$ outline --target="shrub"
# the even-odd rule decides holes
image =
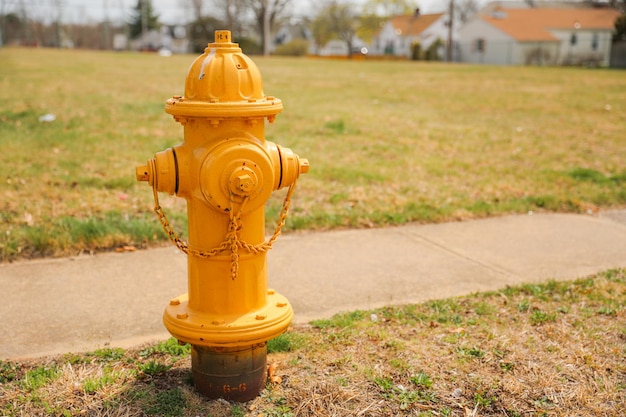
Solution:
[[[296,39],[286,43],[278,46],[274,52],[275,55],[284,56],[304,56],[308,54],[309,48],[309,41],[302,39]]]

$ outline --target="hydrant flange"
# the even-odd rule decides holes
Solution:
[[[164,313],[163,320],[170,333],[180,341],[198,346],[213,347],[235,347],[244,344],[259,344],[267,341],[286,331],[293,317],[293,309],[286,298],[270,289],[268,293],[267,305],[263,308],[242,316],[234,315],[230,316],[206,314],[188,309],[188,295],[184,294],[171,300]]]

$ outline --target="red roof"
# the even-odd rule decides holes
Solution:
[[[553,29],[607,30],[613,30],[616,18],[622,14],[615,9],[551,9],[545,8],[523,9],[503,9],[494,10],[490,15],[480,15],[480,18],[519,41],[535,41],[558,40],[549,30]]]
[[[402,36],[419,35],[437,20],[445,14],[441,13],[436,13],[438,14],[410,15],[404,15],[392,17],[389,21],[397,31],[400,31],[399,35]]]

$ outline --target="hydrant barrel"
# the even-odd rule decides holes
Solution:
[[[287,214],[294,185],[300,175],[308,172],[309,163],[291,150],[265,140],[265,119],[272,123],[283,108],[281,100],[264,94],[260,70],[231,39],[230,31],[216,31],[214,40],[192,64],[188,71],[183,94],[166,100],[165,110],[184,126],[184,142],[154,155],[146,164],[136,168],[137,181],[147,181],[153,188],[156,212],[166,232],[177,247],[187,254],[188,292],[171,299],[164,312],[163,321],[169,332],[178,340],[192,345],[192,373],[196,388],[210,398],[218,397],[245,402],[257,396],[264,385],[266,371],[267,341],[286,331],[293,316],[293,309],[286,298],[267,286],[267,252],[278,236]],[[186,200],[188,220],[188,242],[184,241],[175,233],[158,201],[158,192],[173,194]],[[265,205],[273,191],[288,187],[278,226],[270,239],[265,239]]]

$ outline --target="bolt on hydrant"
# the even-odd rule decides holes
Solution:
[[[293,316],[293,310],[287,299],[268,287],[266,253],[277,238],[285,221],[296,181],[300,174],[308,172],[308,162],[288,149],[265,140],[264,131],[265,117],[271,124],[283,107],[280,99],[264,95],[259,68],[231,39],[230,31],[215,31],[215,39],[191,65],[186,79],[184,96],[175,96],[167,100],[165,110],[184,126],[184,140],[182,144],[158,153],[144,166],[137,167],[137,180],[149,182],[153,189],[156,213],[172,242],[188,256],[188,293],[171,299],[162,317],[166,328],[179,342],[192,344],[192,373],[195,387],[207,397],[246,401],[255,398],[264,386],[266,375],[267,341],[285,332]],[[173,194],[186,199],[188,215],[188,242],[181,240],[171,227],[158,201],[158,192]],[[289,186],[274,234],[265,240],[265,204],[273,191]]]

